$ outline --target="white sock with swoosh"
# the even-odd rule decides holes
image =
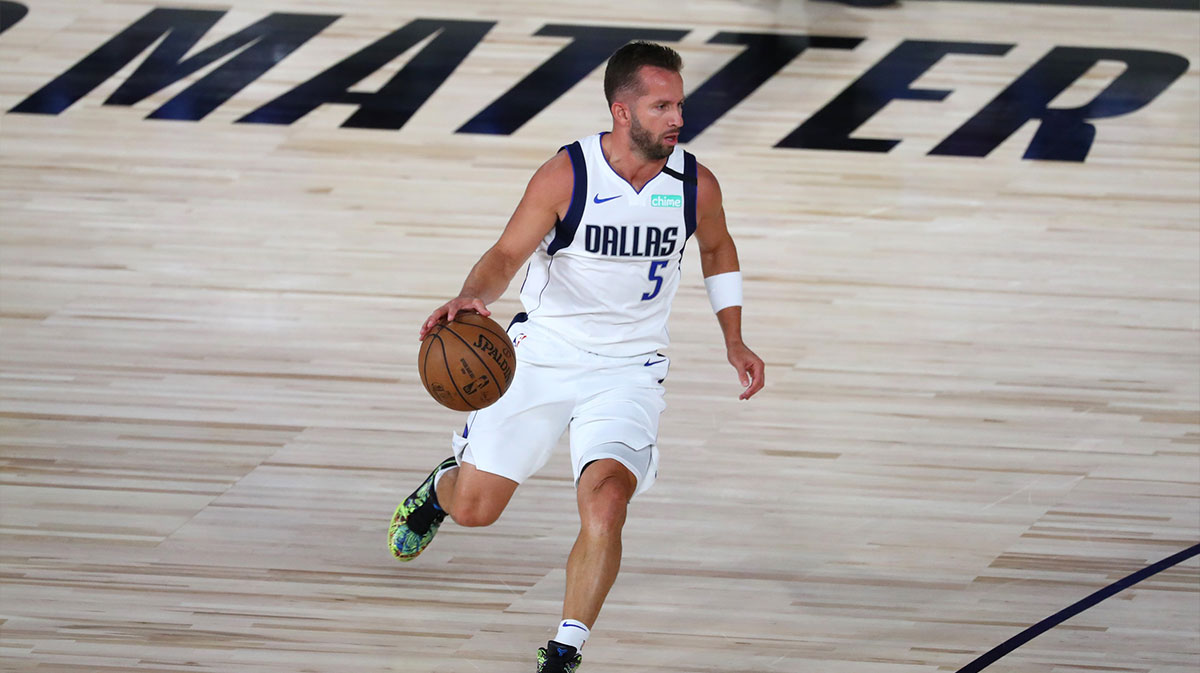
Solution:
[[[553,640],[559,643],[572,646],[580,651],[590,635],[590,630],[582,623],[576,620],[567,619],[560,622],[557,634]]]

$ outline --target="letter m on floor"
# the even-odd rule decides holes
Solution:
[[[75,103],[153,46],[153,50],[126,81],[106,100],[104,104],[131,106],[180,80],[221,61],[216,67],[150,114],[149,118],[197,121],[203,118],[337,19],[337,15],[274,13],[196,53],[188,55],[203,35],[224,15],[225,11],[155,8],[12,109],[11,112],[57,115]]]

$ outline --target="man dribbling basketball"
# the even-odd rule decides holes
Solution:
[[[486,526],[496,521],[518,487],[545,464],[563,431],[568,430],[582,528],[568,559],[566,596],[557,636],[537,652],[539,673],[572,673],[580,666],[582,647],[620,568],[622,530],[629,500],[654,484],[658,460],[657,434],[669,361],[657,351],[668,345],[667,320],[679,280],[683,247],[692,235],[696,238],[709,297],[725,339],[728,357],[745,388],[739,398],[748,399],[763,387],[764,363],[741,340],[742,282],[735,245],[727,230],[719,185],[711,172],[676,145],[682,124],[683,90],[680,55],[667,47],[636,41],[612,54],[603,81],[613,120],[612,132],[590,136],[565,147],[536,171],[502,235],[472,268],[459,295],[434,311],[420,329],[421,338],[438,322],[470,309],[489,316],[487,305],[500,297],[521,265],[529,261],[521,298],[524,308],[509,328],[519,363],[511,388],[492,406],[470,414],[462,433],[453,438],[454,457],[444,460],[396,510],[389,532],[390,547],[399,560],[412,560],[426,547],[447,515],[462,526]]]

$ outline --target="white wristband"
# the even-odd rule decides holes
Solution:
[[[743,283],[741,271],[735,271],[715,275],[705,278],[706,290],[714,313],[731,306],[741,306],[743,302]]]

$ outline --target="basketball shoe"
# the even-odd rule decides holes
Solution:
[[[393,555],[400,561],[409,561],[417,557],[430,543],[447,514],[438,504],[434,488],[434,478],[441,469],[457,467],[457,462],[453,456],[441,462],[418,487],[415,491],[404,500],[396,509],[389,527],[389,547]]]
[[[559,643],[551,639],[545,647],[539,648],[537,660],[538,664],[537,673],[575,673],[581,665],[581,656],[575,647]]]

